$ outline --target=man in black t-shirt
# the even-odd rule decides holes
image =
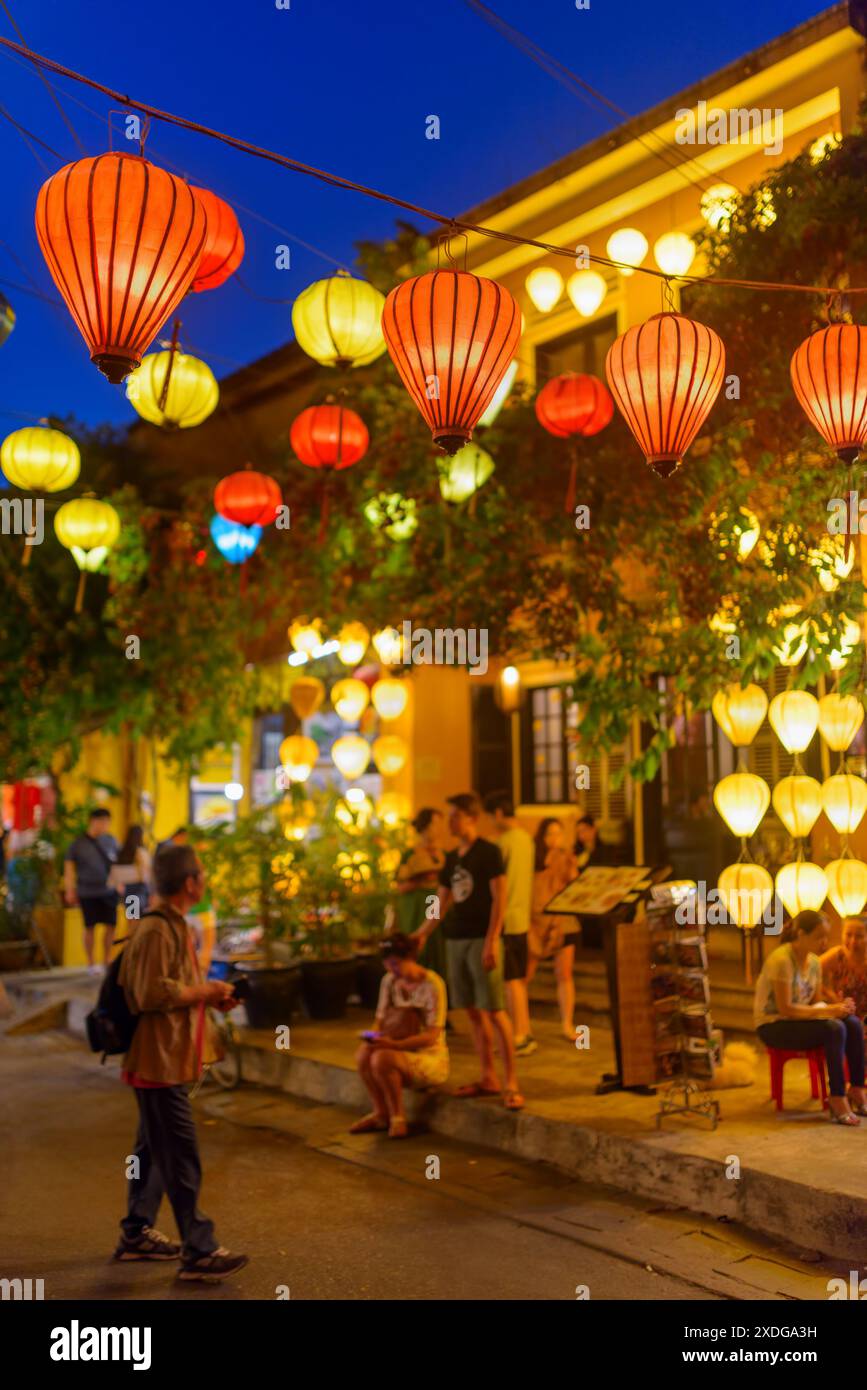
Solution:
[[[436,916],[415,933],[424,944],[452,906],[452,913],[446,944],[450,1006],[467,1010],[481,1071],[480,1081],[459,1087],[454,1094],[464,1097],[501,1094],[494,1063],[493,1036],[495,1032],[505,1075],[503,1094],[506,1108],[516,1110],[524,1106],[516,1075],[514,1042],[510,1018],[505,1008],[502,968],[502,935],[506,893],[505,869],[499,847],[478,835],[479,801],[470,793],[450,797],[449,827],[459,846],[448,853],[440,874]]]

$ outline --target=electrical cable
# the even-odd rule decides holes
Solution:
[[[86,155],[86,150],[73,125],[66,113],[58,97],[39,68],[37,66],[37,71],[61,117],[82,153]],[[12,15],[6,0],[0,0],[3,9],[13,29],[18,36],[22,45],[27,46],[24,36]]]

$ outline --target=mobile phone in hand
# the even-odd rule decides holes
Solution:
[[[370,1042],[378,1040],[381,1034],[373,1030],[366,1030],[361,1032],[359,1036],[364,1040]]]

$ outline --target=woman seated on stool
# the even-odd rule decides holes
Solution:
[[[852,916],[844,919],[842,925],[842,944],[824,953],[821,958],[823,997],[828,1003],[840,1003],[846,998],[853,998],[855,1005],[855,1014],[863,1023],[867,1017],[867,925],[862,917]]]
[[[419,942],[400,932],[392,932],[380,945],[386,973],[381,984],[373,1031],[362,1034],[364,1041],[356,1055],[358,1071],[373,1101],[373,1111],[349,1127],[351,1133],[388,1130],[389,1138],[403,1138],[408,1134],[403,1102],[404,1085],[432,1086],[444,1083],[448,1077],[449,1059],[444,1030],[447,1008],[445,984],[440,976],[418,964],[415,958]]]
[[[863,1026],[854,1013],[855,1003],[851,997],[833,1004],[822,1000],[822,971],[819,956],[828,946],[829,929],[827,919],[819,912],[807,910],[795,916],[784,934],[784,941],[765,961],[756,986],[754,1016],[757,1032],[765,1046],[794,1051],[824,1048],[829,1079],[831,1119],[842,1125],[857,1126],[860,1122],[857,1116],[867,1116],[864,1086],[865,1047]],[[843,1058],[848,1062],[850,1083],[847,1101]]]

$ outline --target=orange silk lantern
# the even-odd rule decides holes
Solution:
[[[603,383],[591,375],[566,372],[550,380],[537,395],[535,407],[538,421],[552,435],[564,438],[574,434],[586,437],[594,435],[607,426],[613,416],[614,404],[610,393]]]
[[[244,238],[233,209],[225,202],[209,190],[194,187],[192,191],[204,209],[207,220],[207,231],[203,249],[192,286],[192,291],[199,292],[216,288],[227,280],[239,266],[244,256],[245,248]]]
[[[312,468],[345,469],[357,463],[366,453],[369,442],[368,431],[362,419],[353,410],[331,403],[306,408],[296,419],[290,428],[290,445],[302,464]]]
[[[282,494],[278,483],[271,477],[248,468],[229,475],[217,484],[214,494],[214,505],[218,514],[228,520],[244,526],[258,525],[263,526],[273,524],[282,506]]]
[[[514,356],[521,331],[521,311],[510,292],[492,280],[463,271],[448,269],[429,272],[406,280],[388,294],[382,316],[382,328],[388,351],[409,393],[430,428],[434,443],[451,456],[470,440],[473,429],[489,405]]]
[[[91,359],[112,383],[119,384],[140,362],[145,350],[191,286],[199,264],[208,228],[204,207],[184,181],[135,154],[109,153],[69,163],[43,183],[36,206],[36,231],[48,268],[90,350]]]
[[[713,330],[678,313],[662,312],[641,325],[630,328],[613,342],[606,359],[606,375],[618,407],[653,470],[661,477],[669,477],[679,465],[714,404],[724,379],[725,353],[723,342]]]
[[[791,359],[790,369],[793,388],[800,404],[809,420],[845,464],[852,464],[867,438],[867,327],[846,323],[832,325],[810,335],[796,350]]]

